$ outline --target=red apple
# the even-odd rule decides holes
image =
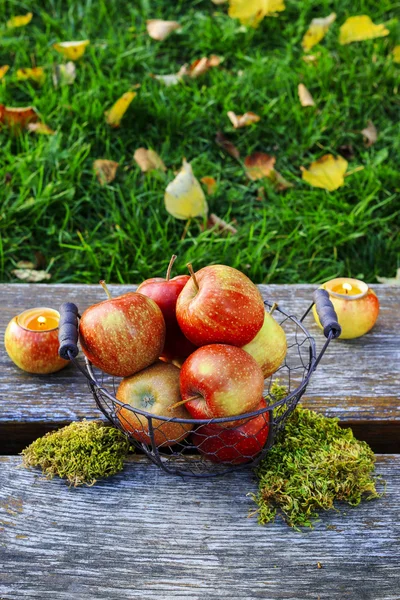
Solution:
[[[80,319],[79,336],[83,352],[94,365],[110,375],[124,377],[135,373],[145,368],[157,360],[163,348],[165,337],[165,322],[161,311],[154,301],[141,294],[131,292],[118,297],[109,299],[92,306],[85,311]]]
[[[192,435],[192,441],[197,447],[200,453],[204,455],[213,462],[221,462],[233,464],[238,464],[248,462],[254,459],[262,450],[268,438],[269,426],[269,412],[265,412],[255,417],[241,421],[234,427],[222,428],[216,424],[212,424],[201,426],[194,431]],[[266,402],[263,398],[255,410],[260,410],[267,407]]]
[[[261,368],[265,379],[269,377],[280,367],[287,353],[287,342],[285,333],[283,329],[274,318],[271,313],[265,312],[264,324],[253,340],[242,348],[254,358]]]
[[[161,310],[163,314],[166,326],[166,336],[164,348],[161,357],[171,360],[178,359],[183,359],[190,355],[196,348],[184,335],[179,327],[176,317],[176,305],[178,297],[187,282],[191,278],[187,275],[181,275],[170,279],[170,273],[177,255],[173,255],[168,267],[166,278],[157,277],[146,280],[140,284],[137,291],[154,300]]]
[[[123,379],[116,394],[117,399],[129,406],[152,414],[156,416],[164,416],[171,418],[190,419],[190,415],[184,406],[170,407],[180,402],[181,398],[180,394],[179,379],[180,370],[172,364],[158,362],[128,378]],[[192,429],[192,425],[178,422],[165,421],[155,418],[151,421],[154,429],[154,438],[156,446],[171,446],[183,440]],[[117,410],[117,416],[124,430],[140,442],[151,444],[151,439],[149,433],[149,421],[147,417],[139,414],[127,408],[122,407]]]
[[[236,269],[222,265],[213,265],[204,268],[191,276],[178,298],[176,312],[179,325],[185,336],[197,346],[218,343],[223,343],[241,347],[251,341],[262,327],[265,309],[262,297],[259,291],[249,278]]]
[[[245,351],[234,346],[215,344],[201,347],[188,357],[182,366],[180,373],[180,383],[181,395],[187,409],[193,418],[200,419],[208,419],[221,417],[234,416],[255,410],[263,396],[264,380],[262,372],[255,360]]]

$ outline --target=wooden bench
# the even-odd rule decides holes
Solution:
[[[377,284],[374,288],[381,302],[381,313],[374,331],[355,341],[334,341],[312,378],[302,404],[340,420],[343,426],[351,426],[359,438],[367,440],[378,454],[376,471],[388,481],[384,498],[323,515],[314,530],[298,533],[279,521],[262,528],[255,519],[246,516],[255,505],[247,494],[257,488],[252,472],[237,472],[220,479],[183,479],[165,474],[141,456],[130,458],[123,473],[88,488],[70,489],[58,478],[48,483],[36,472],[20,468],[19,450],[41,434],[77,419],[101,417],[83,377],[72,365],[52,376],[32,376],[17,369],[0,346],[0,600],[24,597],[45,599],[102,598],[109,600],[124,598],[203,599],[241,598],[246,599],[337,600],[400,600],[400,456],[396,456],[400,447],[400,289]],[[104,298],[99,286],[13,284],[0,286],[1,332],[13,316],[32,306],[58,307],[64,301],[75,301],[81,310]],[[275,301],[299,317],[309,305],[315,285],[259,286],[264,296]],[[306,322],[320,349],[324,338],[309,316]],[[131,286],[110,286],[114,295],[135,289]]]

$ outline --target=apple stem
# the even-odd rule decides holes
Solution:
[[[269,311],[269,314],[272,315],[272,313],[276,310],[274,309],[278,308],[278,304],[275,302],[274,302],[271,307]]]
[[[107,295],[108,297],[108,299],[112,299],[112,296],[107,286],[105,281],[104,280],[100,280],[100,284]]]
[[[198,291],[199,289],[199,287],[195,274],[191,263],[187,263],[187,267],[188,269],[195,286]]]
[[[166,281],[169,281],[170,279],[170,278],[172,267],[177,257],[177,255],[173,254],[171,257],[168,267],[166,275]]]
[[[167,409],[170,411],[171,411],[177,407],[187,403],[188,402],[189,402],[196,399],[200,399],[202,397],[198,395],[194,395],[184,400],[182,400],[174,404]]]

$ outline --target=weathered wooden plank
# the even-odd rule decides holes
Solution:
[[[0,598],[72,599],[91,598],[110,600],[127,598],[204,600],[224,598],[278,600],[398,600],[400,587],[400,456],[379,456],[376,470],[387,480],[386,496],[353,509],[344,504],[340,513],[330,512],[324,515],[313,531],[295,532],[280,521],[263,527],[247,514],[255,506],[246,494],[256,489],[250,473],[237,472],[218,480],[185,480],[165,474],[142,459],[129,461],[124,472],[91,488],[70,489],[60,480],[45,481],[32,472],[18,468],[19,457],[0,457],[0,553],[2,566],[0,574]]]
[[[338,416],[343,423],[354,427],[358,435],[374,444],[374,449],[399,451],[400,429],[400,289],[384,285],[374,285],[381,302],[381,312],[378,322],[372,332],[357,340],[333,342],[314,375],[303,399],[305,405],[330,416]],[[0,397],[4,400],[0,404],[0,433],[2,452],[17,452],[39,432],[84,417],[97,418],[99,414],[82,375],[73,366],[51,376],[33,376],[19,370],[11,363],[2,345],[0,351]],[[2,284],[0,288],[0,328],[3,332],[7,323],[14,315],[29,307],[45,305],[57,308],[64,301],[75,301],[82,311],[88,306],[103,299],[104,293],[100,286],[78,285],[50,285]],[[298,316],[302,314],[310,302],[315,285],[271,285],[259,286],[265,298],[278,301],[283,308]],[[316,340],[319,349],[325,340],[310,315],[305,322]],[[110,286],[114,295],[134,290],[136,286]]]

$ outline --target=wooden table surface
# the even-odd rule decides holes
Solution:
[[[400,445],[400,288],[374,284],[381,303],[381,314],[373,331],[358,340],[333,342],[314,375],[302,401],[303,405],[339,419],[344,426],[352,426],[358,436],[369,441],[378,454],[376,471],[387,480],[386,496],[353,509],[342,505],[340,513],[328,512],[313,530],[297,533],[280,521],[261,528],[247,513],[255,506],[248,494],[257,488],[252,472],[237,472],[220,479],[196,480],[167,475],[141,457],[128,459],[125,471],[90,488],[69,489],[62,480],[45,481],[37,472],[22,469],[17,451],[44,432],[77,419],[100,417],[83,376],[71,366],[49,377],[25,374],[14,366],[0,345],[0,498],[0,599],[33,598],[93,598],[200,599],[219,598],[315,600],[400,600],[400,456],[396,455]],[[103,298],[102,290],[94,285],[0,285],[0,330],[4,332],[7,322],[22,310],[36,306],[58,307],[65,300],[75,301],[81,310]],[[260,286],[263,295],[299,317],[310,303],[314,285],[278,286]],[[319,349],[325,340],[309,316],[306,321]],[[132,290],[133,286],[110,286],[114,294]]]

